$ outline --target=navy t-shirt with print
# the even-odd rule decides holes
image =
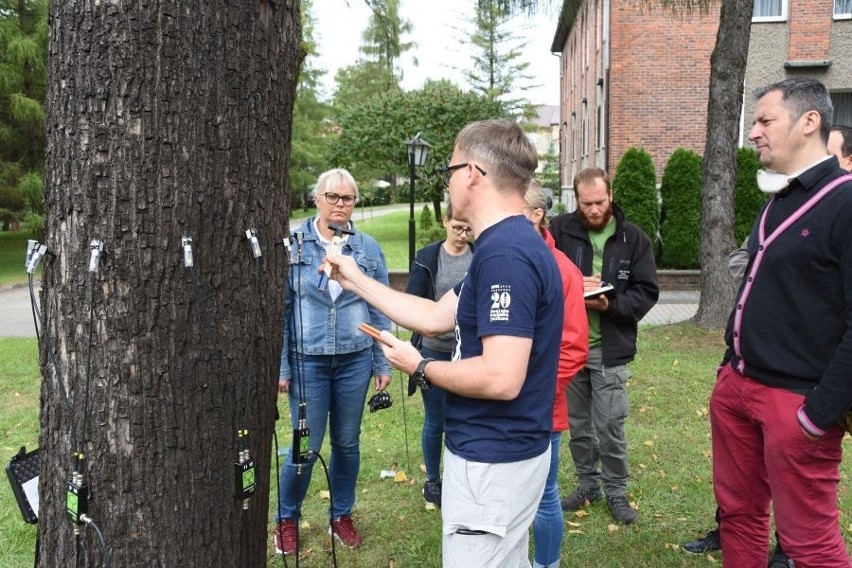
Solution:
[[[473,261],[464,280],[454,289],[458,299],[456,318],[457,349],[456,358],[476,357],[482,354],[482,337],[500,335],[532,338],[533,342],[525,381],[518,397],[510,401],[475,399],[447,393],[445,401],[445,438],[447,447],[456,455],[471,461],[490,463],[504,463],[530,459],[543,453],[549,445],[552,426],[552,411],[563,316],[563,292],[558,268],[544,240],[523,216],[513,216],[493,225],[478,236]]]

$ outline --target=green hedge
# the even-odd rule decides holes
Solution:
[[[656,186],[656,176],[653,162],[651,156],[644,149],[632,147],[626,151],[617,167],[612,184],[614,201],[623,209],[628,220],[642,228],[656,246],[658,242],[659,220],[659,210]]]
[[[758,188],[756,180],[756,172],[761,168],[756,151],[750,148],[740,148],[737,157],[738,167],[734,197],[735,241],[738,247],[750,233],[755,220],[767,198]]]
[[[691,150],[681,148],[675,151],[670,158],[664,171],[660,192],[662,200],[662,207],[660,231],[662,251],[660,262],[662,267],[676,269],[692,269],[699,268],[699,254],[702,170],[700,156]]]

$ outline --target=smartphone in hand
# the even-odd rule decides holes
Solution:
[[[359,330],[366,334],[371,336],[375,340],[385,344],[385,345],[392,346],[381,335],[381,331],[373,326],[363,321],[358,327]]]

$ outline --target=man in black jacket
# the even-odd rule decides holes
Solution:
[[[576,510],[585,504],[602,498],[601,483],[611,512],[618,522],[629,524],[636,519],[636,511],[630,506],[627,496],[628,470],[624,421],[630,411],[626,386],[630,373],[626,366],[635,356],[638,322],[655,305],[659,294],[655,263],[650,239],[639,227],[627,221],[622,210],[613,203],[608,175],[600,168],[585,168],[575,177],[574,186],[578,206],[575,212],[555,217],[550,225],[557,247],[579,267],[584,276],[584,288],[588,292],[610,283],[615,289],[610,293],[587,297],[586,305],[589,322],[589,355],[587,365],[571,382],[567,390],[569,413],[570,442],[569,447],[578,477],[578,486],[572,494],[561,501],[563,510]]]

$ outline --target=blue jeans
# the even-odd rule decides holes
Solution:
[[[557,478],[559,463],[559,454],[561,438],[561,432],[552,432],[551,437],[551,457],[549,470],[542,498],[540,502],[533,522],[534,556],[533,568],[559,568],[560,553],[564,530],[563,513],[560,505],[559,490],[557,483]]]
[[[331,455],[328,461],[331,497],[331,510],[334,518],[351,513],[355,500],[355,488],[360,465],[360,429],[366,395],[372,373],[372,356],[370,348],[357,352],[338,355],[304,357],[304,400],[306,404],[307,425],[310,430],[309,447],[312,452],[320,453],[328,421],[330,428]],[[301,474],[297,473],[298,466],[293,463],[291,446],[281,472],[279,482],[279,503],[277,520],[298,518],[301,514],[301,505],[307,492],[316,458],[314,454],[301,468]],[[289,402],[292,426],[297,429],[301,386],[298,380],[299,363],[291,358],[293,374],[289,389]]]
[[[440,462],[443,449],[444,417],[444,412],[443,408],[445,396],[445,391],[439,388],[433,387],[421,392],[424,406],[424,422],[421,435],[421,445],[426,471],[427,481],[437,481],[441,480]],[[421,352],[424,358],[428,357],[442,361],[451,361],[451,353],[436,351],[422,347]]]

